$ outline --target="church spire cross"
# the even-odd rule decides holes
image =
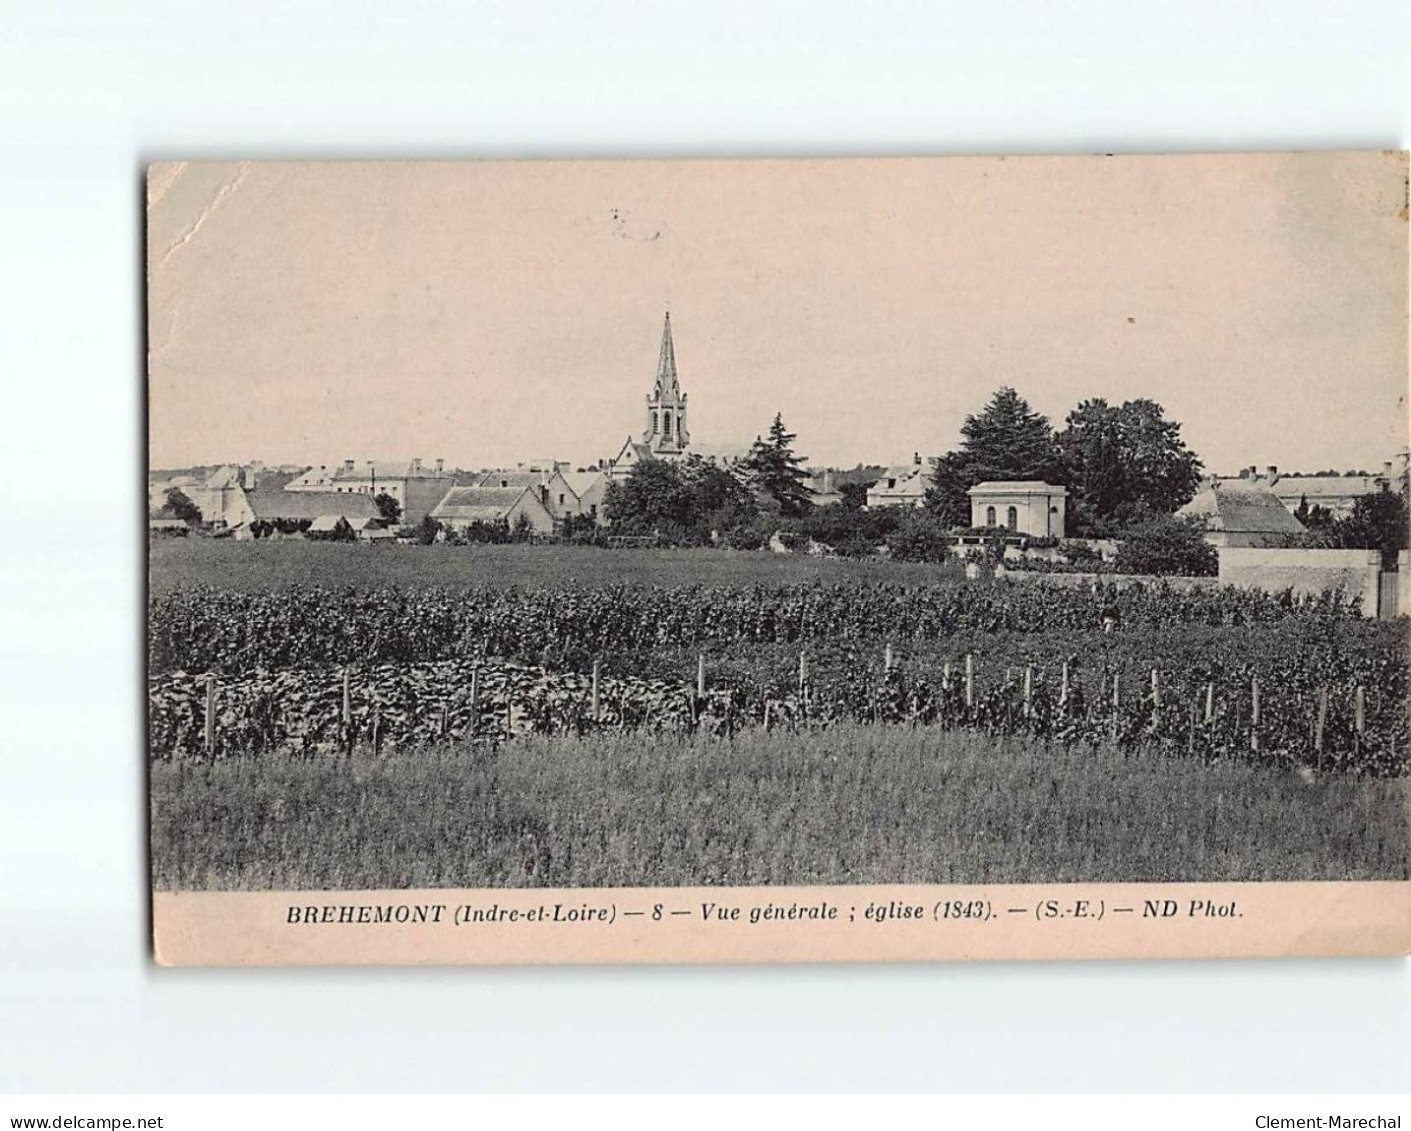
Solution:
[[[669,310],[665,316],[664,326],[655,384],[655,388],[658,393],[665,391],[676,392],[678,384]]]

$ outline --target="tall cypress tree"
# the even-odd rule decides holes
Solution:
[[[812,492],[806,482],[808,476],[803,467],[806,458],[794,454],[792,446],[797,437],[785,429],[781,414],[776,413],[766,438],[757,438],[745,463],[751,484],[759,494],[776,502],[783,517],[796,517],[807,513],[813,507]]]
[[[927,494],[927,503],[947,524],[968,526],[970,511],[967,490],[977,483],[994,480],[1044,480],[1061,486],[1066,480],[1063,461],[1048,419],[1036,411],[1011,387],[1000,387],[980,414],[966,416],[960,447],[939,459]]]

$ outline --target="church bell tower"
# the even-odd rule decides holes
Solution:
[[[657,372],[653,389],[646,399],[646,424],[641,440],[657,458],[681,457],[690,441],[687,428],[687,396],[680,390],[675,359],[669,311],[665,319]]]

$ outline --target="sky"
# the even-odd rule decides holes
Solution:
[[[745,446],[779,413],[814,466],[887,463],[955,448],[963,420],[1008,384],[1057,424],[1083,398],[1158,400],[1211,472],[1272,463],[1284,469],[1375,468],[1407,444],[1408,236],[1406,155],[1359,154],[699,161],[376,163],[194,163],[153,166],[148,172],[149,460],[155,469],[258,459],[271,464],[421,457],[471,469],[549,457],[584,464],[616,455],[626,436],[640,432],[668,308],[693,441]]]

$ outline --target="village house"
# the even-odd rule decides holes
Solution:
[[[1309,508],[1322,507],[1334,517],[1345,517],[1351,513],[1358,498],[1393,490],[1394,478],[1392,461],[1384,461],[1380,475],[1319,475],[1281,474],[1277,466],[1267,466],[1262,473],[1255,465],[1241,470],[1239,476],[1222,478],[1222,484],[1255,486],[1270,489],[1290,513],[1297,512],[1305,501]]]
[[[807,485],[811,492],[811,497],[814,505],[818,507],[828,506],[841,503],[843,498],[834,481],[834,472],[832,468],[810,471]]]
[[[922,505],[929,485],[930,466],[915,452],[911,463],[894,465],[886,469],[882,476],[867,489],[866,501],[868,508],[896,506],[916,507]]]
[[[237,526],[252,520],[254,515],[248,501],[247,491],[256,488],[262,466],[257,463],[245,467],[234,465],[224,465],[211,472],[199,486],[184,491],[201,512],[203,522],[218,528]]]
[[[149,496],[148,503],[149,513],[159,512],[167,503],[167,495],[169,491],[178,490],[189,498],[192,491],[200,486],[205,477],[191,474],[181,474],[173,476],[153,478],[149,476],[148,487]]]
[[[339,466],[319,465],[288,483],[284,490],[291,492],[332,492],[336,494],[362,494],[374,497],[385,493],[401,507],[400,523],[415,526],[438,503],[455,481],[453,474],[446,471],[443,459],[437,459],[431,467],[425,466],[419,457],[408,461],[356,461],[348,458]]]
[[[533,471],[523,465],[515,470],[494,470],[485,473],[472,485],[476,487],[507,489],[511,488],[531,490],[556,523],[585,512],[578,494],[568,481],[566,472],[560,470],[557,461],[541,465]]]
[[[430,513],[433,519],[452,529],[464,530],[477,523],[488,525],[504,522],[513,530],[522,517],[537,534],[553,533],[555,522],[553,516],[541,501],[536,491],[527,486],[453,487]]]
[[[1002,528],[1031,537],[1062,538],[1065,534],[1067,490],[1041,481],[987,481],[974,485],[967,493],[970,499],[972,527]]]
[[[1266,483],[1252,479],[1236,480],[1213,478],[1178,512],[1176,517],[1200,520],[1206,526],[1205,539],[1212,546],[1240,548],[1276,547],[1288,537],[1304,533],[1305,528]]]
[[[599,522],[605,521],[603,503],[609,478],[604,472],[597,470],[562,472],[562,478],[577,500],[577,513]]]
[[[245,493],[253,517],[239,528],[248,532],[250,523],[261,521],[268,523],[309,523],[345,520],[355,531],[381,518],[371,495],[330,492],[295,491],[274,487],[258,489]]]

